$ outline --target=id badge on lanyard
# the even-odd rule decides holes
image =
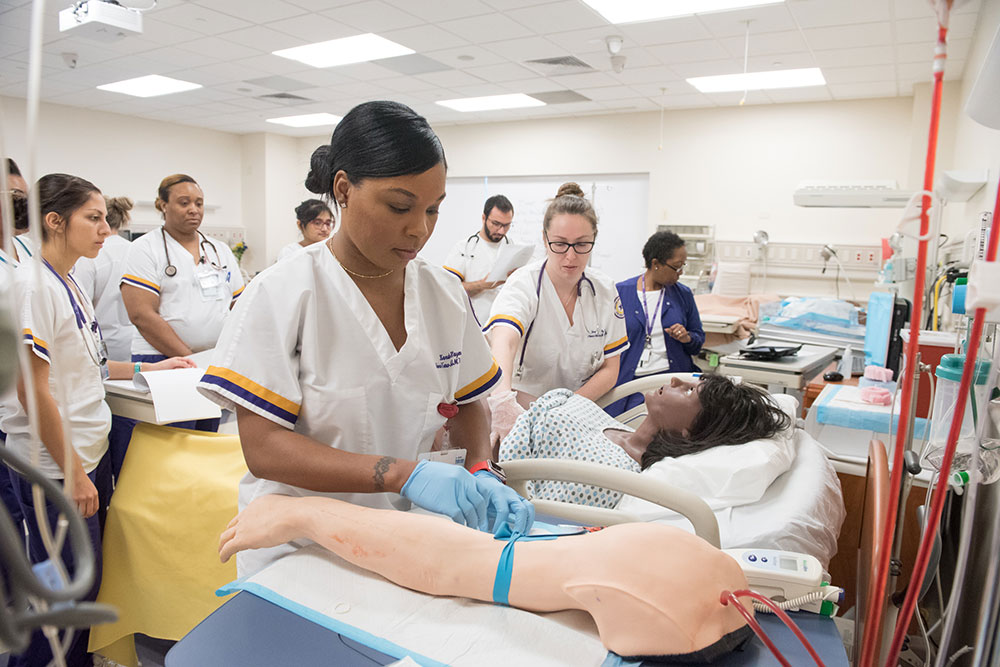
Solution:
[[[222,271],[208,265],[198,269],[195,276],[199,286],[201,295],[203,301],[214,301],[223,299],[226,296],[223,288],[226,282],[223,278]]]

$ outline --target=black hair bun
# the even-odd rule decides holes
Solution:
[[[310,170],[305,182],[305,186],[309,191],[319,195],[330,196],[332,192],[333,179],[333,175],[330,171],[330,164],[332,147],[329,145],[322,145],[313,152],[310,162]]]

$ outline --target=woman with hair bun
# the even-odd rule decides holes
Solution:
[[[511,519],[514,529],[525,533],[533,521],[533,507],[502,483],[502,472],[490,459],[488,416],[481,398],[494,387],[500,376],[462,287],[448,272],[417,257],[435,226],[445,192],[446,164],[443,147],[426,120],[404,105],[392,102],[369,102],[353,108],[338,124],[329,143],[314,151],[306,187],[339,209],[339,228],[328,241],[304,248],[291,260],[277,263],[252,281],[223,330],[213,362],[198,386],[203,395],[237,414],[242,447],[249,471],[240,484],[240,508],[262,495],[330,496],[368,507],[391,509],[397,494],[415,504],[481,530],[502,528]],[[420,451],[429,451],[435,434],[447,422],[452,442],[466,448],[465,468],[440,461],[416,460]],[[237,563],[239,575],[252,574],[297,544],[240,553]]]
[[[120,291],[120,284],[131,243],[118,233],[129,225],[133,201],[126,196],[106,197],[107,221],[111,232],[96,258],[81,257],[73,269],[73,277],[93,303],[97,320],[103,332],[110,360],[129,361],[131,357],[131,343],[136,331],[128,316]]]
[[[295,208],[297,226],[302,235],[302,240],[291,243],[282,248],[279,253],[276,261],[280,261],[315,243],[323,242],[330,236],[334,224],[332,212],[325,202],[318,199],[307,199]]]
[[[621,305],[612,278],[587,266],[597,237],[598,223],[596,212],[578,184],[570,182],[562,185],[544,213],[542,238],[546,256],[515,271],[506,281],[492,307],[491,316],[485,328],[494,354],[505,375],[495,396],[502,398],[513,390],[522,406],[553,388],[566,388],[594,401],[613,387],[618,375],[619,357],[628,345]]]

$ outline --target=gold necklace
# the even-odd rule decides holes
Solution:
[[[332,242],[332,237],[326,244],[334,257],[345,271],[351,275],[359,278],[368,279],[374,279],[386,277],[393,273],[394,269],[389,270],[388,272],[376,275],[367,275],[356,272],[350,269],[340,261],[333,249]]]

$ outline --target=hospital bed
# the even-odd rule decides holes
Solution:
[[[821,445],[801,428],[796,428],[794,435],[795,458],[789,470],[778,476],[758,502],[713,510],[699,497],[684,489],[667,486],[640,474],[585,462],[548,459],[525,459],[502,462],[510,485],[520,493],[526,494],[528,480],[549,480],[591,484],[628,494],[617,509],[606,509],[540,499],[533,500],[539,512],[591,525],[607,525],[632,521],[652,521],[686,528],[715,545],[725,548],[762,547],[812,554],[826,567],[837,550],[837,540],[845,514],[840,482]],[[614,389],[598,401],[598,405],[605,406],[635,392],[656,388],[669,381],[669,374],[638,379]],[[617,418],[635,428],[645,417],[644,405],[640,405]],[[697,374],[673,374],[687,380],[696,379]]]

